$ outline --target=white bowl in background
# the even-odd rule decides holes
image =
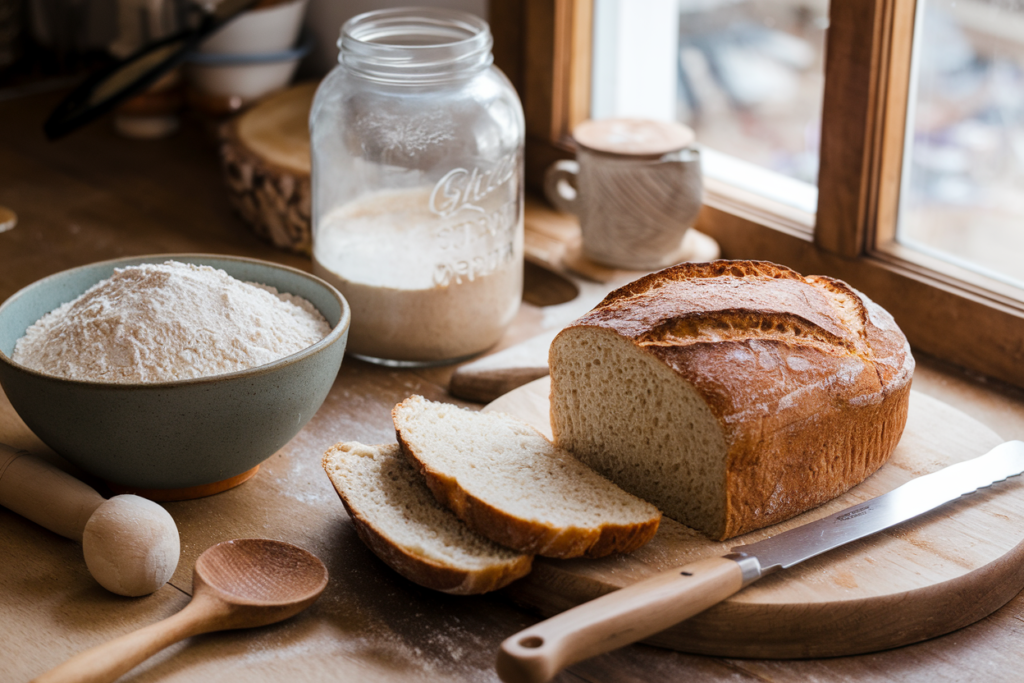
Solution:
[[[233,55],[229,54],[194,52],[187,57],[186,77],[191,86],[202,93],[219,98],[238,99],[237,105],[242,106],[284,87],[292,80],[300,61],[312,49],[312,40],[306,39],[298,47],[274,53]]]
[[[227,65],[188,64],[188,80],[203,92],[209,95],[228,97],[239,97],[244,102],[253,101],[284,87],[290,82],[297,68],[299,59],[294,58],[289,61]]]
[[[286,3],[244,12],[232,20],[201,43],[198,51],[208,53],[231,54],[250,54],[279,52],[291,48],[295,43],[300,31],[308,0],[295,0]]]

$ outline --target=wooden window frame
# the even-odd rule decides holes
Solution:
[[[705,204],[696,227],[718,240],[726,257],[771,260],[805,273],[820,273],[843,279],[861,290],[892,313],[915,349],[1018,387],[1024,387],[1024,298],[1021,291],[899,245],[895,239],[916,0],[832,0],[827,44],[818,211],[815,216],[711,179],[705,179]],[[588,117],[590,94],[590,65],[593,0],[490,0],[490,20],[495,29],[495,58],[522,96],[527,122],[526,168],[528,188],[540,189],[545,169],[556,160],[574,155],[571,128]]]

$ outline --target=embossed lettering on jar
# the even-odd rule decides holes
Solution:
[[[491,36],[486,23],[472,15],[444,10],[417,8],[371,12],[352,19],[341,28],[339,64],[319,87],[310,118],[313,162],[314,270],[337,286],[353,307],[349,352],[368,360],[396,365],[419,365],[451,362],[484,351],[499,340],[514,317],[521,299],[523,256],[522,172],[524,125],[520,102],[507,79],[492,65]]]

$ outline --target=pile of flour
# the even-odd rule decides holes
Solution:
[[[78,298],[55,309],[33,324],[15,346],[13,360],[37,371],[70,379],[124,383],[173,381],[227,373],[263,365],[306,348],[325,337],[331,330],[323,316],[306,300],[260,284],[242,282],[217,269],[170,261],[160,265],[142,265],[117,269],[111,277],[96,284]]]

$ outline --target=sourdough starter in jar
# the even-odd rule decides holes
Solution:
[[[351,306],[353,321],[348,343],[349,352],[365,357],[427,363],[468,356],[495,345],[516,314],[522,290],[522,231],[518,196],[502,193],[482,203],[480,209],[457,210],[447,218],[430,211],[432,190],[425,189],[380,191],[334,210],[322,219],[315,244],[314,271],[339,289]]]
[[[522,179],[524,124],[521,105],[507,78],[492,66],[491,37],[487,24],[473,15],[441,9],[414,8],[376,11],[355,17],[343,26],[338,65],[318,88],[310,116],[313,185],[313,248],[315,272],[338,287],[352,308],[352,320],[347,352],[367,360],[394,365],[436,364],[457,361],[496,344],[514,317],[521,299],[523,258]]]

